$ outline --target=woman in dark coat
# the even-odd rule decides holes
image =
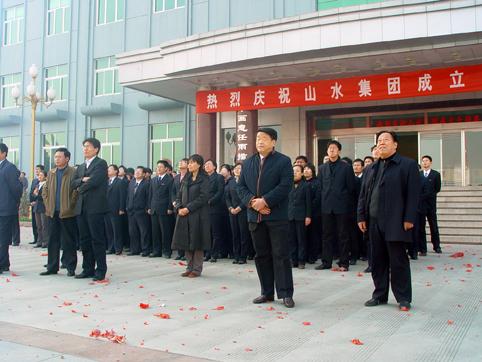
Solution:
[[[210,220],[208,200],[209,198],[210,186],[209,179],[203,170],[204,161],[201,155],[194,154],[189,158],[188,165],[188,169],[189,173],[184,177],[175,201],[174,206],[177,211],[177,216],[171,249],[184,250],[187,261],[187,268],[185,272],[181,274],[184,277],[196,278],[201,275],[203,266],[204,250],[211,250]]]
[[[307,228],[307,262],[310,264],[314,264],[318,259],[321,253],[322,228],[321,207],[321,186],[316,176],[316,168],[312,163],[308,163],[305,167],[303,173],[305,181],[310,185],[310,188],[312,203],[311,209],[312,213],[312,221]]]
[[[49,232],[48,222],[48,218],[45,213],[45,205],[42,196],[42,189],[46,182],[47,176],[47,171],[41,170],[38,175],[39,184],[35,188],[32,193],[32,207],[33,217],[35,217],[38,236],[38,241],[35,247],[38,248],[40,247],[45,248],[48,246]]]

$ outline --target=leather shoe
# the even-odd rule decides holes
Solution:
[[[76,278],[74,279],[83,279],[90,278],[94,276],[93,274],[89,274],[82,272],[74,277]]]
[[[260,295],[252,301],[255,304],[260,304],[274,301],[274,297],[272,296],[270,296]]]
[[[217,258],[212,258],[211,257],[210,262],[213,263],[217,262]]]
[[[151,258],[157,257],[161,257],[161,255],[160,254],[152,253],[148,256]]]
[[[188,277],[191,272],[192,271],[186,271],[182,273],[181,276],[184,277]]]
[[[136,253],[130,252],[126,254],[128,255],[126,256],[131,256],[140,255],[140,253]]]
[[[195,272],[190,272],[188,276],[188,278],[195,278],[200,277],[200,274]]]
[[[409,311],[411,308],[411,304],[409,303],[411,302],[403,301],[399,303],[399,309],[402,311]]]
[[[112,251],[106,251],[106,255],[111,255],[115,253]]]
[[[324,264],[322,264],[314,268],[317,270],[327,270],[332,268],[332,266],[330,265]]]
[[[372,307],[380,305],[387,304],[387,301],[383,301],[375,298],[369,299],[371,300],[366,301],[364,305],[367,307]]]
[[[239,264],[239,261],[238,260],[234,260],[233,259],[232,264]]]
[[[36,241],[31,241],[33,242],[29,242],[29,244],[35,244],[38,242]]]
[[[246,260],[240,260],[239,262],[238,260],[238,264],[242,265],[243,264],[247,264]]]
[[[372,268],[370,267],[368,267],[362,272],[367,273],[371,273],[372,272]]]
[[[105,276],[94,276],[92,280],[95,282],[96,281],[103,281],[105,278]]]
[[[119,251],[114,254],[116,255],[121,255],[122,253],[122,251]]]
[[[305,264],[299,264],[298,269],[305,269]]]
[[[426,252],[420,252],[419,256],[420,255],[421,256],[425,256],[423,257],[427,256],[427,253]]]
[[[52,275],[58,274],[58,272],[56,271],[52,271],[46,270],[48,271],[41,272],[39,275],[43,276]]]
[[[349,265],[356,265],[357,264],[357,260],[356,259],[352,259],[349,261]]]
[[[293,298],[289,297],[285,297],[287,298],[283,298],[283,304],[288,308],[293,308],[295,306],[295,302],[294,302]]]
[[[68,277],[72,277],[75,276],[75,272],[73,271],[68,271],[67,274]]]
[[[177,260],[175,261],[181,260],[181,256],[179,255],[173,260]]]
[[[435,252],[436,253],[441,254],[442,253],[442,249],[439,247],[434,250]]]
[[[143,257],[147,257],[151,254],[148,253],[145,253],[145,252],[140,255]]]

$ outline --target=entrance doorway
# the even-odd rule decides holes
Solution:
[[[418,132],[401,132],[396,134],[399,138],[398,149],[398,153],[403,156],[410,158],[418,162]]]

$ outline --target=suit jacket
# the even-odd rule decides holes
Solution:
[[[79,194],[75,210],[77,215],[79,215],[83,212],[89,214],[107,213],[109,209],[107,201],[107,192],[108,180],[107,169],[108,167],[106,161],[98,157],[95,157],[87,169],[85,163],[79,165],[71,183],[72,188],[77,189]],[[91,177],[87,182],[82,182],[82,177]]]
[[[226,205],[228,209],[231,208],[235,209],[239,206],[242,210],[246,210],[246,205],[243,204],[238,194],[237,189],[237,183],[235,177],[231,177],[226,184],[225,189],[225,197]]]
[[[172,200],[172,190],[174,181],[173,177],[169,174],[165,174],[160,181],[158,176],[151,179],[150,183],[149,194],[149,203],[148,207],[151,211],[152,214],[167,215],[169,210],[173,211]]]
[[[149,182],[146,180],[142,180],[137,188],[137,191],[135,191],[136,181],[134,177],[129,184],[128,188],[127,199],[127,210],[130,215],[134,214],[138,214],[147,213],[148,206],[149,188]]]
[[[296,188],[294,184],[289,195],[289,199],[288,214],[289,220],[296,220],[298,221],[305,220],[306,216],[311,218],[312,213],[311,206],[311,189],[310,184],[301,179]]]
[[[339,159],[333,163],[329,162],[321,165],[319,168],[318,177],[320,181],[321,193],[321,207],[322,213],[347,214],[353,214],[353,208],[355,188],[355,176],[352,168],[353,167]]]
[[[304,181],[310,186],[311,202],[311,212],[313,217],[316,216],[321,216],[321,186],[319,181],[318,178],[313,177],[312,179]]]
[[[43,190],[46,184],[46,182],[44,185],[39,191],[38,195],[36,195],[32,194],[35,204],[33,205],[32,210],[35,213],[45,213],[46,211],[45,204],[42,195]]]
[[[210,197],[208,201],[210,208],[210,214],[223,214],[226,210],[224,196],[224,188],[225,184],[224,177],[218,173],[214,172],[213,174],[209,175],[210,189]]]
[[[18,215],[18,209],[23,190],[23,186],[19,179],[20,172],[15,165],[11,163],[6,159],[0,164],[0,216],[11,216]]]
[[[238,185],[238,193],[242,201],[248,209],[248,222],[275,221],[288,221],[288,198],[293,182],[293,171],[290,158],[279,152],[274,151],[264,159],[262,168],[259,153],[253,155],[243,162],[243,166]],[[250,201],[256,197],[263,197],[271,211],[270,215],[262,215],[250,207]]]
[[[420,190],[420,176],[417,164],[414,160],[401,156],[397,153],[388,161],[386,161],[386,167],[383,175],[379,183],[379,204],[378,209],[377,222],[385,233],[385,239],[388,241],[401,241],[412,242],[412,230],[405,231],[403,223],[408,222],[415,224],[417,217],[417,208],[419,200]],[[370,202],[377,174],[380,170],[380,162],[376,161],[370,168],[365,169],[365,177],[360,194],[358,205],[358,222],[364,221],[370,224],[369,211]]]
[[[120,180],[117,176],[110,185],[108,183],[107,196],[107,200],[109,208],[109,212],[114,215],[119,215],[119,211],[126,211],[126,203],[128,183],[127,180],[121,179]]]
[[[432,169],[427,177],[424,176],[424,172],[420,170],[421,180],[422,180],[420,202],[420,208],[422,212],[436,211],[436,200],[437,194],[441,189],[441,178],[440,173]]]
[[[35,201],[34,199],[34,195],[33,193],[34,189],[38,186],[39,182],[38,178],[34,178],[31,184],[29,195],[29,202],[31,203]]]

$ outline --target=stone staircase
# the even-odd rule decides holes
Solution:
[[[448,187],[443,187],[437,198],[438,218],[440,237],[442,243],[482,244],[482,186],[468,187]],[[429,234],[428,222],[427,224],[427,238]]]

